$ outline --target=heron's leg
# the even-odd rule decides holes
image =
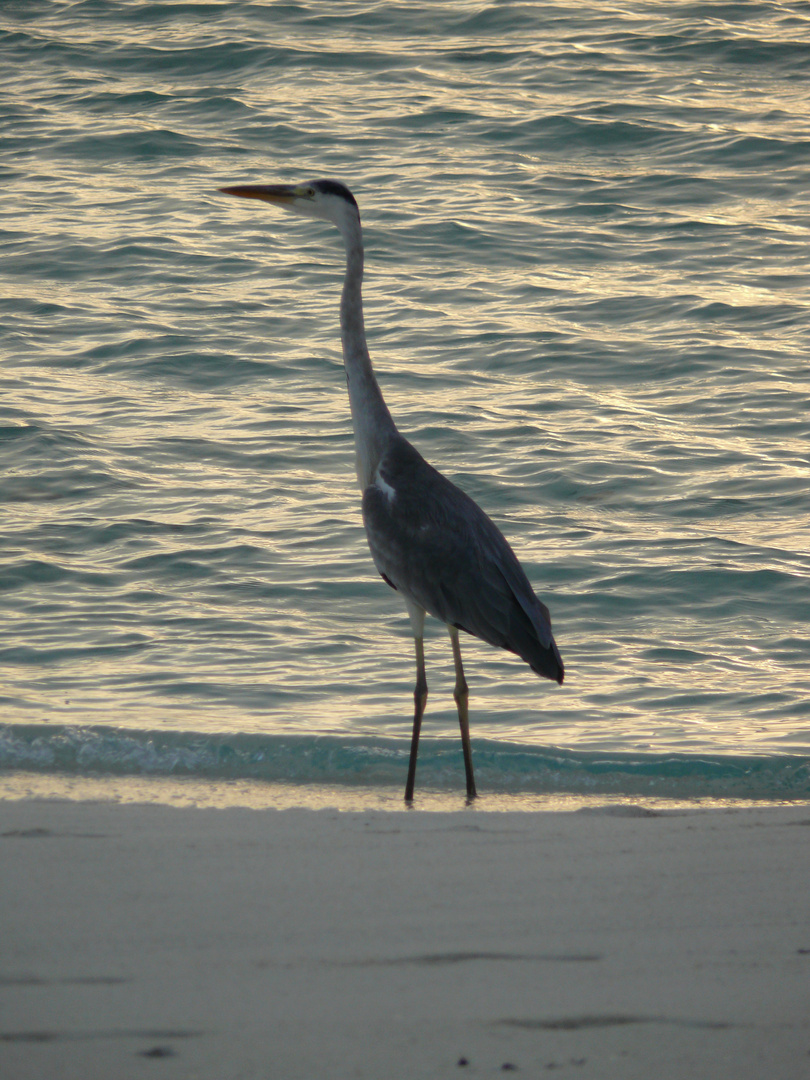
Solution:
[[[457,704],[466,777],[467,795],[469,799],[475,798],[477,793],[474,778],[468,716],[468,687],[464,674],[461,656],[458,631],[455,626],[448,626],[453,651],[456,679],[454,690],[454,698]]]
[[[422,719],[426,705],[428,690],[425,671],[423,638],[418,636],[415,640],[416,662],[416,683],[414,693],[414,719],[408,772],[405,793],[405,800],[409,802],[413,799],[419,739]]]

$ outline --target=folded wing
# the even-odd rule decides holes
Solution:
[[[523,569],[503,535],[472,499],[430,466],[403,437],[396,438],[380,464],[375,481],[363,493],[363,515],[369,543],[376,566],[387,581],[435,617],[489,643],[517,654],[539,675],[563,683],[564,667],[552,633],[548,609],[535,595]]]

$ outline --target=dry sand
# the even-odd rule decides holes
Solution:
[[[810,807],[653,814],[639,812],[519,813],[419,813],[193,809],[101,803],[22,801],[0,803],[0,1077],[4,1080],[193,1080],[297,1080],[460,1078],[505,1075],[662,1080],[797,1080],[810,1075]]]

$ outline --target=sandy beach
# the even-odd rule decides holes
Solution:
[[[806,806],[662,813],[630,808],[570,813],[255,811],[30,800],[0,803],[2,958],[0,962],[0,1075],[6,1080],[314,1078],[424,1078],[504,1075],[619,1078],[795,1079],[810,1074],[810,809]]]

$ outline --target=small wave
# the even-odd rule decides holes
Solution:
[[[72,726],[38,724],[0,726],[0,769],[84,776],[169,776],[213,780],[258,780],[270,782],[378,787],[403,784],[409,748],[406,740],[361,737],[205,734],[189,731],[132,731],[106,726]],[[494,793],[566,793],[694,799],[719,798],[777,800],[810,798],[810,758],[790,755],[752,756],[584,752],[555,747],[541,747],[479,740],[475,748],[475,765],[480,787]],[[441,791],[458,788],[464,774],[458,740],[425,739],[420,748],[420,785],[427,790]]]

